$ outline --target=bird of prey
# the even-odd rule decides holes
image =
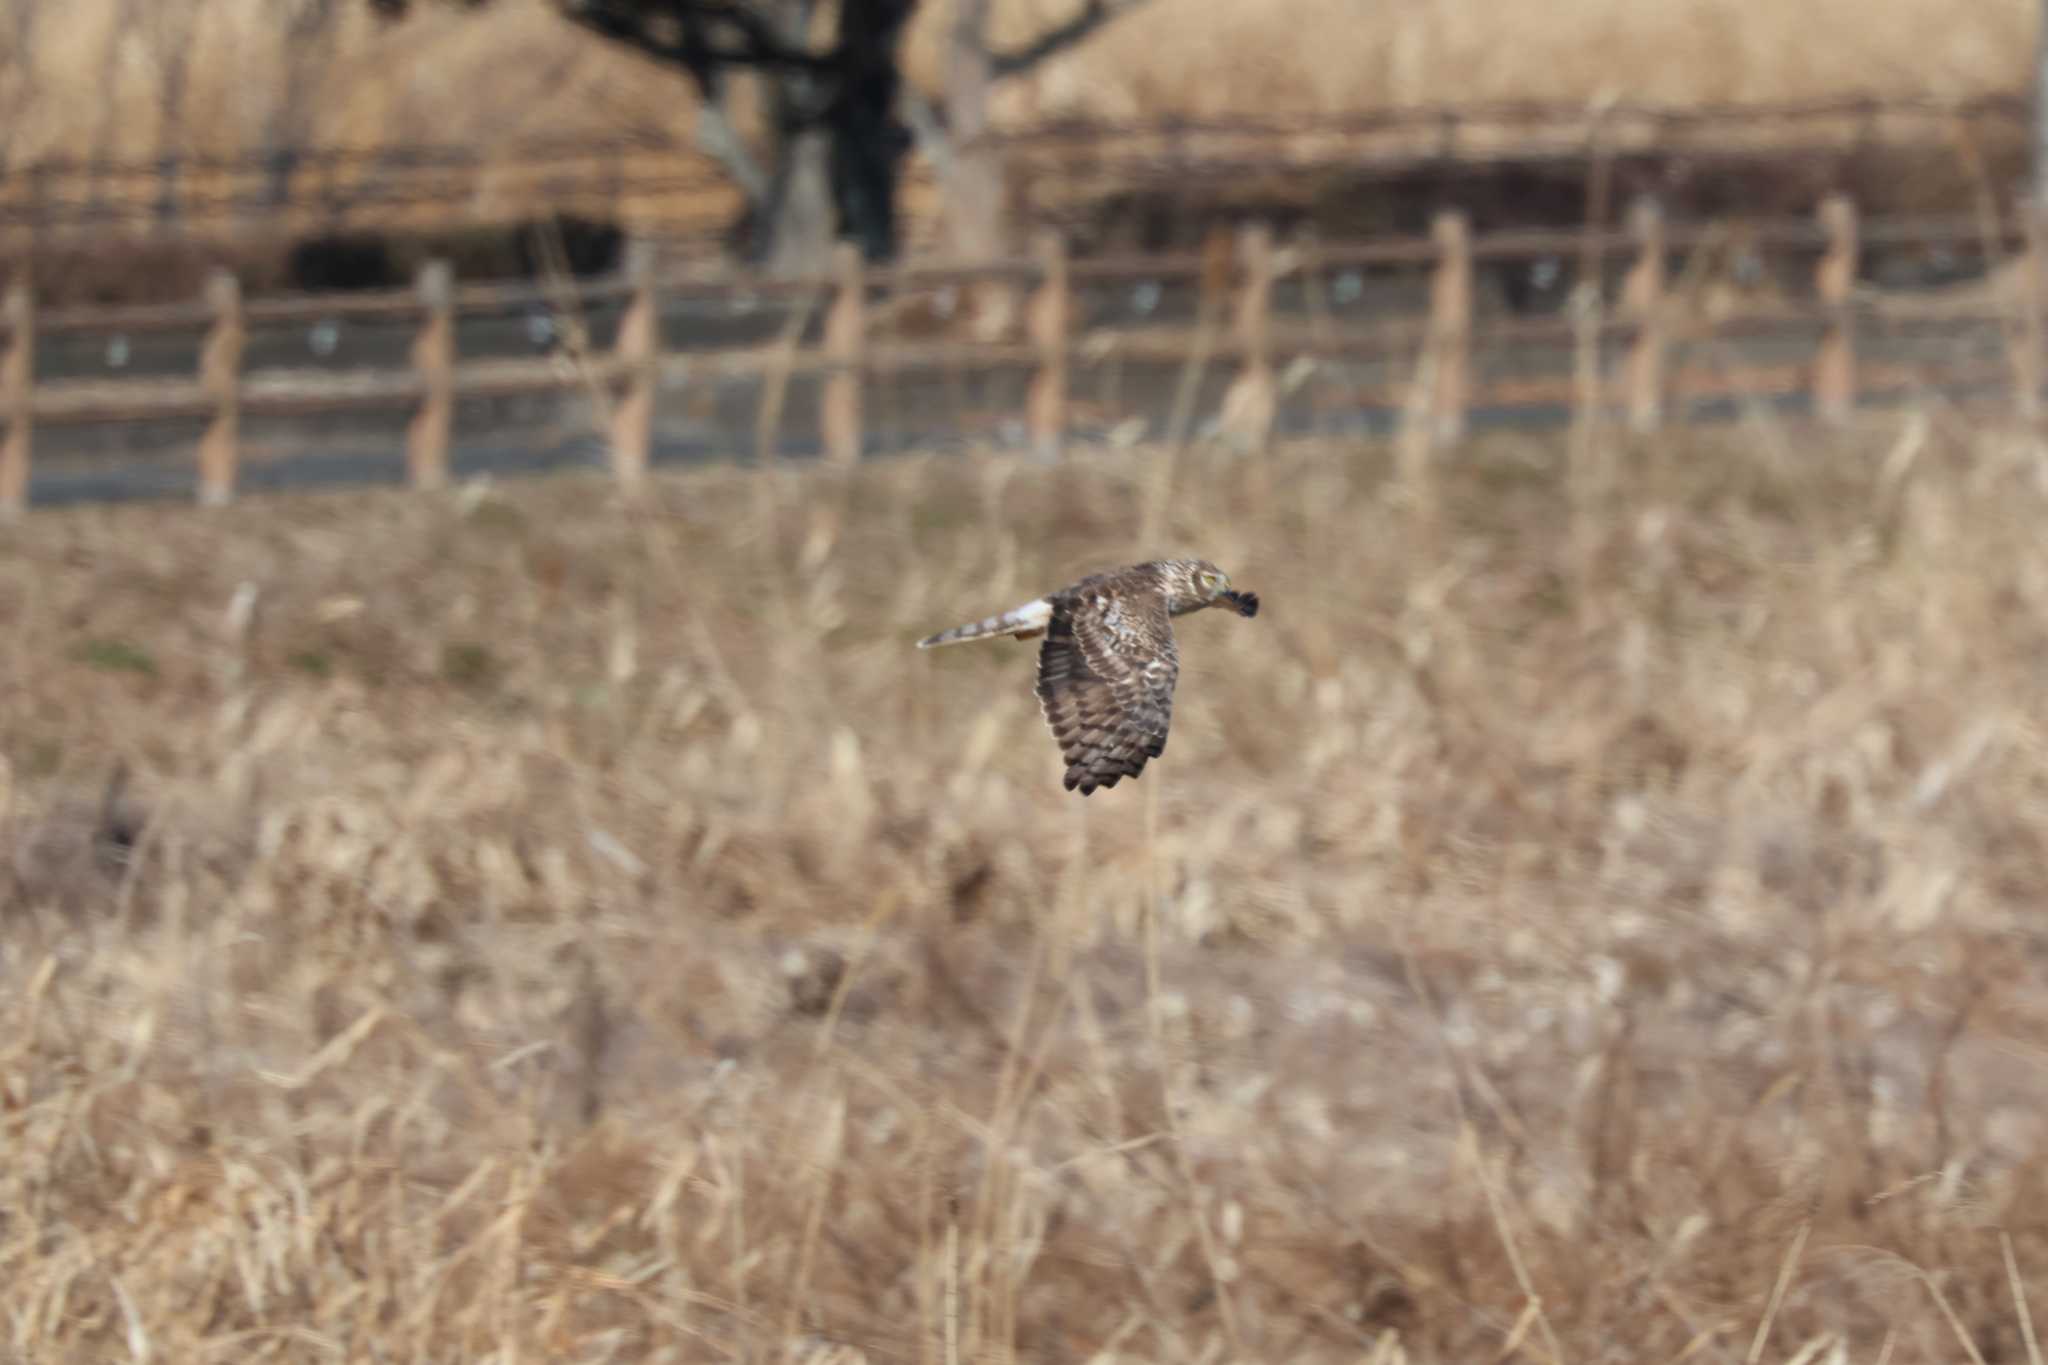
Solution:
[[[1064,788],[1085,795],[1135,777],[1165,749],[1179,664],[1171,618],[1208,607],[1224,605],[1249,618],[1260,609],[1256,593],[1233,591],[1228,576],[1206,559],[1172,559],[1141,563],[1093,575],[1003,613],[919,640],[923,649],[997,636],[1027,639],[1043,634],[1035,690],[1046,720],[1066,762]]]

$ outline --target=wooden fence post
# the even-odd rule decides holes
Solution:
[[[1462,212],[1448,211],[1438,215],[1431,230],[1437,249],[1437,262],[1432,282],[1429,342],[1434,373],[1429,416],[1434,441],[1456,441],[1465,432],[1470,390],[1470,347],[1473,304],[1473,269],[1469,220]]]
[[[0,421],[4,421],[4,437],[0,437],[0,519],[11,519],[25,510],[30,467],[35,336],[33,290],[26,280],[17,280],[7,291],[0,309],[0,325],[7,327],[6,349],[0,352]]]
[[[826,358],[830,365],[824,382],[821,406],[821,428],[826,458],[836,464],[849,464],[859,460],[862,442],[862,371],[860,367],[865,327],[865,274],[859,249],[851,242],[842,242],[834,249],[832,266],[837,291],[825,322],[824,339]]]
[[[1030,338],[1039,356],[1028,399],[1027,425],[1034,452],[1040,459],[1057,460],[1062,453],[1067,421],[1068,348],[1071,325],[1071,303],[1065,242],[1057,231],[1046,231],[1039,236],[1036,251],[1042,271],[1039,285],[1030,302],[1027,321]]]
[[[1235,324],[1243,354],[1240,370],[1224,400],[1221,428],[1247,450],[1263,449],[1270,437],[1276,406],[1275,383],[1271,364],[1270,317],[1276,263],[1271,230],[1265,223],[1255,223],[1244,228],[1239,241],[1240,279]]]
[[[1652,432],[1662,423],[1666,338],[1663,302],[1666,266],[1666,238],[1662,206],[1653,198],[1638,199],[1631,211],[1631,227],[1638,241],[1638,258],[1624,282],[1621,301],[1622,315],[1635,323],[1636,331],[1624,368],[1625,401],[1630,425],[1636,432]]]
[[[242,357],[247,338],[239,282],[233,274],[220,270],[209,277],[205,296],[215,318],[201,350],[199,380],[215,408],[198,447],[198,499],[203,506],[225,506],[234,495],[239,465],[239,417]]]
[[[418,273],[417,288],[425,316],[412,348],[412,360],[422,387],[422,402],[410,425],[407,445],[408,471],[411,485],[418,489],[436,489],[446,485],[454,404],[454,279],[452,266],[445,260],[428,261]]]
[[[629,244],[624,268],[633,291],[618,330],[614,351],[626,387],[613,410],[611,421],[612,466],[620,488],[630,494],[641,489],[649,463],[659,357],[659,320],[656,294],[653,243],[638,239]]]
[[[1858,266],[1858,226],[1855,204],[1845,196],[1832,195],[1822,205],[1818,216],[1829,240],[1816,268],[1815,282],[1818,299],[1830,313],[1815,361],[1812,398],[1816,414],[1829,421],[1846,420],[1855,405],[1857,391],[1851,302]]]
[[[2040,417],[2042,374],[2044,355],[2042,301],[2043,280],[2048,278],[2048,258],[2044,258],[2044,250],[2048,250],[2048,223],[2044,223],[2044,207],[2029,195],[2023,197],[2018,207],[2024,239],[2014,283],[2016,318],[2012,347],[2017,414],[2022,421],[2033,422]]]

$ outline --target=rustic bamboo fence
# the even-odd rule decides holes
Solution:
[[[867,267],[845,246],[821,278],[789,279],[658,269],[640,248],[616,276],[584,282],[459,284],[443,262],[427,265],[413,290],[246,298],[231,275],[217,275],[191,304],[38,310],[29,283],[14,283],[0,308],[0,515],[25,507],[37,428],[198,418],[207,424],[196,451],[198,496],[209,505],[229,501],[238,485],[242,417],[378,410],[412,412],[405,448],[410,482],[425,489],[445,483],[459,400],[596,389],[606,398],[610,468],[624,489],[639,487],[649,466],[657,391],[710,375],[785,380],[792,371],[822,379],[818,424],[825,459],[852,463],[864,451],[866,380],[880,375],[977,369],[1029,372],[1021,418],[1034,448],[1057,452],[1069,433],[1073,370],[1108,355],[1163,364],[1220,363],[1234,372],[1224,406],[1237,438],[1255,447],[1272,433],[1277,408],[1275,371],[1294,359],[1376,360],[1411,369],[1417,386],[1396,404],[1426,422],[1431,444],[1457,437],[1474,408],[1612,409],[1638,431],[1655,428],[1681,400],[1807,394],[1818,417],[1836,421],[1885,393],[2007,386],[2021,415],[2036,415],[2043,376],[2040,289],[2044,236],[2037,221],[1981,217],[1862,222],[1848,200],[1831,199],[1815,218],[1753,224],[1758,249],[1812,255],[1810,298],[1756,304],[1708,321],[1679,321],[1667,261],[1720,239],[1722,225],[1673,223],[1645,204],[1621,230],[1473,232],[1461,215],[1445,214],[1427,236],[1279,245],[1262,225],[1245,230],[1221,286],[1232,294],[1222,327],[1076,328],[1075,291],[1090,285],[1215,278],[1213,254],[1071,258],[1058,236],[1045,234],[1028,257],[975,264]],[[457,321],[465,315],[567,305],[624,305],[614,345],[572,367],[551,356],[465,359],[457,353]],[[684,352],[665,348],[658,323],[665,302],[743,297],[828,299],[820,340]],[[1280,326],[1272,304],[1277,281],[1387,266],[1428,272],[1429,306],[1418,316],[1376,317],[1361,325]],[[1626,268],[1615,305],[1558,316],[1476,318],[1474,276],[1482,266],[1551,257]],[[246,339],[252,326],[349,319],[409,324],[416,334],[409,363],[385,368],[246,367]],[[197,371],[186,378],[37,379],[37,338],[158,331],[204,332]],[[874,297],[998,282],[1030,289],[1021,336],[996,341],[892,335]],[[1881,294],[1858,285],[1863,251],[1904,244],[1959,247],[2007,268],[1962,293]],[[1957,364],[1877,363],[1859,354],[1859,331],[1886,324],[1998,328],[2002,356]],[[1679,331],[1694,339],[1815,338],[1807,360],[1742,363],[1731,348],[1711,365],[1673,361]],[[1474,349],[1505,343],[1552,348],[1582,360],[1575,372],[1488,380],[1474,371]]]

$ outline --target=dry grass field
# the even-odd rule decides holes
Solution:
[[[1255,461],[1196,453],[1179,469],[1158,547],[1206,552],[1266,600],[1259,618],[1189,617],[1173,744],[1139,784],[1068,796],[1030,694],[1031,645],[917,653],[915,638],[1130,555],[1144,456],[1087,451],[1063,469],[981,458],[884,461],[855,472],[714,470],[662,478],[637,512],[596,479],[256,500],[219,512],[144,506],[37,512],[0,541],[0,1360],[93,1361],[2004,1361],[2039,1359],[2017,1290],[2048,1305],[2048,747],[2037,719],[2048,648],[2048,449],[1956,411],[1932,406],[1832,434],[1760,420],[1628,446],[1575,539],[1559,438],[1493,434],[1449,456],[1436,536],[1417,535],[1379,445],[1292,447]]]
[[[1779,103],[1863,95],[1960,97],[2025,91],[2039,14],[2030,0],[1815,0],[1796,10],[1758,0],[1576,0],[1504,19],[1492,0],[1271,0],[1252,7],[1230,0],[1151,0],[1059,59],[1003,85],[995,112],[999,127],[1027,127],[1041,119],[1352,115],[1378,109],[1506,101],[1625,101],[1678,107],[1729,102]],[[166,150],[227,156],[261,151],[275,140],[355,147],[428,142],[492,150],[534,138],[592,136],[622,129],[672,133],[686,144],[695,115],[675,76],[564,24],[555,0],[499,0],[481,17],[454,5],[419,4],[417,16],[397,26],[376,22],[367,3],[335,4],[327,27],[311,21],[313,7],[262,0],[152,0],[144,9],[112,0],[0,0],[0,111],[0,165],[21,166],[60,157],[146,159]],[[905,42],[909,77],[936,96],[953,19],[952,0],[925,0]],[[1081,0],[994,0],[992,41],[1009,49],[1073,19]]]
[[[654,139],[653,149],[594,161],[621,176],[609,199],[584,184],[576,211],[672,232],[717,231],[739,208],[737,193],[692,147],[696,98],[680,76],[566,25],[554,0],[498,0],[486,11],[428,3],[399,25],[377,22],[366,0],[320,6],[271,0],[0,0],[0,171],[71,161],[152,166],[158,157],[260,157],[280,147],[471,147],[483,170],[458,173],[463,196],[394,194],[388,168],[303,173],[287,223],[308,233],[332,226],[339,206],[356,226],[507,220],[561,206],[564,163],[533,167],[520,156],[537,141]],[[1504,18],[1495,0],[1260,0],[1150,0],[1059,58],[998,86],[990,112],[996,128],[1021,132],[1059,119],[1141,124],[1169,118],[1339,119],[1380,110],[1527,101],[1585,104],[1612,101],[1683,108],[1730,103],[1773,104],[1859,96],[1965,98],[2026,91],[2039,15],[2033,0],[1811,0],[1797,7],[1752,0],[1572,0]],[[190,165],[172,187],[145,176],[44,186],[41,193],[135,206],[134,228],[151,229],[159,198],[183,196],[193,220],[245,233],[278,226],[278,216],[215,224],[204,205],[253,192],[244,180]],[[924,0],[905,43],[906,72],[916,88],[937,99],[954,18],[951,0]],[[994,0],[992,41],[1013,49],[1075,17],[1080,0]],[[920,162],[905,188],[905,218],[927,224],[942,207],[929,164]],[[1802,142],[1854,147],[1873,134],[1861,119],[1801,131]],[[734,116],[752,135],[765,117],[751,83],[738,82]],[[36,186],[0,176],[0,207],[31,198]],[[1885,133],[1920,146],[1931,134],[1918,122]],[[1972,150],[2003,165],[2002,143]],[[821,43],[833,7],[818,6]]]

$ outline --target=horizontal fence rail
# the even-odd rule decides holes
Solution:
[[[1880,142],[1917,135],[1945,138],[1958,127],[2024,130],[2032,102],[2022,94],[1990,94],[1958,99],[1935,97],[1849,97],[1802,101],[1676,105],[1527,101],[1401,107],[1352,113],[1281,117],[1239,116],[1163,118],[1133,121],[1067,120],[985,133],[980,141],[1026,153],[1046,149],[1115,149],[1152,144],[1169,153],[1219,145],[1267,145],[1292,139],[1384,139],[1392,146],[1454,155],[1461,147],[1488,153],[1503,147],[1583,149],[1590,139],[1612,148],[1655,145],[1683,150],[1705,146]]]
[[[759,381],[762,434],[776,429],[784,386],[798,374],[818,381],[817,432],[825,459],[851,463],[870,445],[870,390],[887,376],[1006,371],[1025,377],[1014,419],[1034,450],[1057,453],[1072,430],[1077,370],[1124,364],[1227,368],[1228,384],[1212,427],[1254,448],[1273,434],[1276,412],[1301,369],[1372,362],[1380,373],[1341,385],[1346,401],[1422,420],[1433,442],[1458,436],[1477,409],[1599,409],[1650,431],[1681,401],[1802,395],[1827,420],[1887,394],[2001,386],[2024,417],[2036,415],[2042,382],[2042,224],[2029,214],[1862,222],[1848,199],[1831,199],[1814,218],[1732,226],[1667,222],[1653,202],[1638,203],[1623,230],[1475,234],[1461,214],[1442,214],[1430,235],[1342,242],[1284,241],[1256,224],[1200,253],[1078,258],[1051,232],[1014,260],[869,267],[846,245],[825,272],[809,279],[659,268],[645,243],[635,244],[615,277],[539,284],[461,284],[444,262],[428,263],[411,290],[245,298],[234,277],[222,272],[190,304],[38,310],[31,282],[17,281],[0,301],[0,513],[19,513],[27,499],[37,430],[75,425],[196,421],[204,425],[193,452],[199,498],[215,505],[233,497],[242,465],[242,418],[379,410],[407,415],[406,469],[417,487],[443,484],[462,400],[583,392],[598,405],[611,470],[624,488],[638,487],[649,464],[657,394],[721,376]],[[250,364],[251,329],[346,320],[402,328],[412,339],[405,363],[365,366]],[[611,344],[543,355],[464,357],[458,323],[534,310],[561,317],[600,307],[619,314]],[[139,335],[180,332],[201,339],[190,373],[88,378],[38,375],[38,345],[69,337],[111,345]],[[1545,261],[1591,270],[1554,315],[1480,315],[1476,282],[1489,267]],[[770,343],[679,345],[662,322],[682,305],[751,306],[780,299],[800,323]],[[1801,287],[1703,313],[1685,276],[1701,257],[1737,243]],[[1178,279],[1204,300],[1192,324],[1086,320],[1081,297],[1090,288],[1156,289]],[[1945,289],[1884,290],[1862,282],[1868,252],[1897,249],[1971,256],[1985,269]],[[1405,271],[1419,278],[1412,305],[1339,319],[1327,301],[1336,284],[1369,271]],[[978,337],[952,305],[914,327],[903,303],[994,294],[1012,299],[1011,324]],[[1973,353],[1936,362],[1881,357],[1871,338],[1974,329]],[[1547,373],[1485,373],[1479,359],[1507,345],[1565,360]],[[1307,302],[1289,311],[1275,301],[1283,288]],[[1769,342],[1770,354],[1742,355],[1743,341]]]

